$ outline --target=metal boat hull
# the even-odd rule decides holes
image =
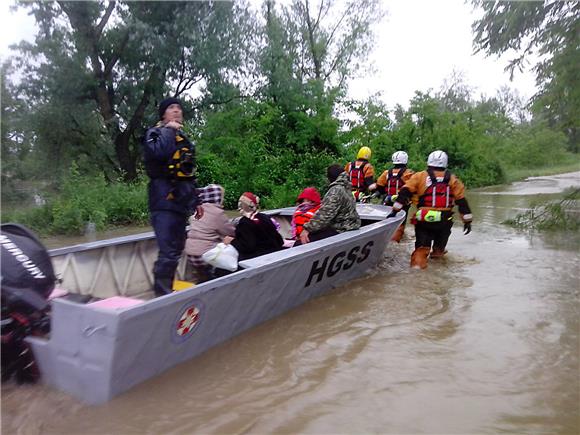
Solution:
[[[386,207],[374,206],[374,214],[369,220],[383,219],[356,230],[327,239],[241,262],[242,270],[188,289],[122,309],[109,309],[57,299],[53,300],[51,333],[49,339],[34,337],[28,339],[31,344],[42,374],[43,381],[90,404],[103,403],[136,385],[169,369],[254,326],[277,316],[333,288],[362,275],[381,260],[385,248],[403,216],[383,220],[390,210]]]

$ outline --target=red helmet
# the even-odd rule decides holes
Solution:
[[[306,199],[311,201],[316,204],[320,204],[321,200],[320,194],[319,193],[316,188],[312,187],[306,187],[300,194],[297,199],[297,202],[300,202],[300,200]]]

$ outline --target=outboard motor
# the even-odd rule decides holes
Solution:
[[[50,257],[45,247],[33,233],[23,226],[16,224],[1,224],[0,229],[1,261],[1,338],[2,342],[1,363],[2,383],[14,376],[18,383],[30,383],[38,381],[39,373],[32,352],[25,339],[28,335],[46,335],[49,331],[50,325],[48,297],[54,288],[56,279]]]

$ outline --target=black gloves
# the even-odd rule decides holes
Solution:
[[[466,235],[470,233],[472,228],[471,227],[471,222],[465,222],[464,225],[464,235]]]
[[[399,210],[392,209],[392,210],[388,216],[385,218],[388,218],[395,217]]]

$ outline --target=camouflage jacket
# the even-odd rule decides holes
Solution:
[[[356,210],[356,203],[351,191],[351,185],[347,173],[343,172],[335,181],[330,184],[329,189],[323,199],[320,208],[308,223],[307,221],[303,228],[312,233],[329,227],[333,228],[339,233],[360,228],[361,222],[360,217]]]

